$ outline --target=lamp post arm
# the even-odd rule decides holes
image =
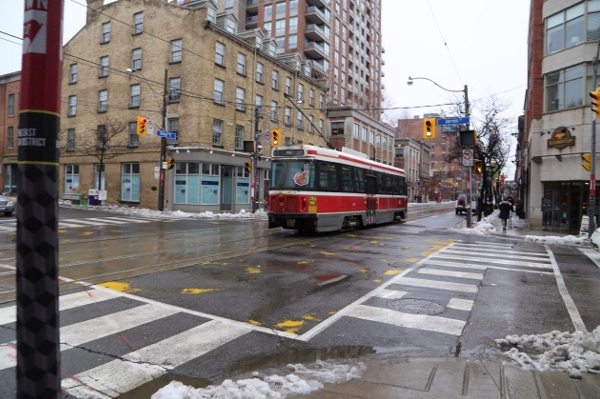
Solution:
[[[426,80],[432,83],[438,87],[446,91],[451,92],[464,92],[464,90],[456,90],[448,89],[442,86],[436,82],[431,79],[424,77],[410,77],[410,75],[408,79],[410,83],[413,80]]]

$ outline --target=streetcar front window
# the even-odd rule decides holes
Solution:
[[[314,189],[315,185],[315,169],[312,161],[288,160],[277,160],[272,161],[271,174],[271,189],[284,189],[299,190]]]

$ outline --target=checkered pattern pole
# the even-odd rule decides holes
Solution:
[[[19,168],[17,222],[17,397],[21,399],[30,398],[60,398],[60,369],[58,287],[57,183],[59,162],[58,137],[60,118],[60,103],[62,27],[63,0],[25,2],[21,91],[18,138],[18,162]]]

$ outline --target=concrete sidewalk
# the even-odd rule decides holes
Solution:
[[[470,360],[458,358],[374,359],[365,359],[366,369],[361,377],[341,384],[326,384],[322,390],[306,395],[292,396],[296,398],[331,399],[354,398],[391,399],[417,399],[438,398],[449,399],[454,398],[509,399],[595,399],[600,398],[600,375],[584,374],[581,379],[570,378],[567,373],[558,371],[536,372],[522,370],[514,366],[503,365],[501,361],[483,360]]]

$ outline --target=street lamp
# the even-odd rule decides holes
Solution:
[[[466,117],[470,117],[470,104],[468,98],[468,86],[465,84],[463,89],[452,90],[444,87],[439,84],[431,79],[424,77],[410,77],[409,75],[407,83],[410,87],[412,85],[414,80],[424,80],[428,81],[432,83],[439,88],[445,91],[450,92],[456,92],[454,93],[462,92],[464,96],[465,109],[464,113]],[[468,172],[467,195],[467,227],[472,227],[472,222],[470,206],[471,206],[471,173],[472,171],[470,167],[468,167],[469,173]],[[471,129],[470,128],[470,120],[467,124],[467,130]]]

